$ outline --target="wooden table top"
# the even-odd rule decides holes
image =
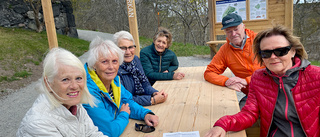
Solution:
[[[143,137],[147,135],[151,135],[155,137],[162,137],[163,133],[180,132],[199,131],[201,137],[205,135],[205,134],[219,118],[225,115],[231,115],[240,111],[235,91],[224,87],[212,84],[204,80],[203,74],[206,68],[204,65],[200,67],[181,67],[176,71],[186,73],[184,79],[180,80],[158,81],[152,86],[159,91],[163,89],[168,95],[166,102],[152,106],[144,107],[153,111],[159,118],[159,124],[154,132],[145,134],[145,133],[135,131],[134,127],[135,123],[141,124],[145,122],[136,120],[130,119],[128,125],[121,136],[122,137]],[[228,132],[226,137],[246,137],[245,130],[238,132]],[[227,70],[223,75],[231,77],[231,70]]]

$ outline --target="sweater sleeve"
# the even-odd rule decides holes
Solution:
[[[35,120],[27,122],[26,124],[21,126],[16,134],[17,137],[30,136],[47,136],[62,137],[61,133],[59,131],[54,125],[55,124],[50,123],[50,121],[48,121],[41,119],[37,119],[39,120]]]
[[[220,118],[214,125],[214,126],[218,126],[222,127],[225,131],[238,131],[251,127],[258,119],[260,114],[259,112],[259,108],[256,96],[256,91],[251,88],[245,105],[240,112],[234,115],[227,115]],[[253,83],[250,83],[250,87],[251,85]]]
[[[223,47],[225,46],[224,44],[217,53],[212,59],[212,60],[205,70],[204,75],[205,80],[211,83],[222,86],[225,86],[225,83],[229,78],[225,76],[221,75],[219,74],[221,74],[226,70],[227,66],[225,58],[224,49]]]
[[[113,136],[120,136],[123,132],[125,128],[129,122],[129,114],[126,112],[121,112],[115,117],[111,116],[113,115],[111,114],[116,112],[111,112],[112,110],[107,110],[105,105],[108,103],[102,103],[105,101],[102,99],[103,98],[96,95],[93,95],[95,99],[95,104],[98,106],[92,108],[91,106],[87,104],[83,104],[83,106],[86,110],[88,114],[92,120],[95,126],[96,125],[99,129],[99,131],[103,132],[104,135]]]
[[[127,91],[121,84],[121,101],[123,104],[128,103],[130,108],[130,110],[131,112],[129,117],[135,119],[140,120],[144,120],[145,115],[150,112],[152,111],[150,110],[145,108],[140,105],[133,100],[132,95],[129,91]]]
[[[169,72],[172,72],[178,69],[179,63],[177,57],[173,51],[172,52],[173,56],[173,60],[172,60],[168,69]]]

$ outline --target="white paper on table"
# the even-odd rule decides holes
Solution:
[[[191,132],[181,132],[167,133],[163,133],[163,137],[200,137],[199,131],[193,131]]]

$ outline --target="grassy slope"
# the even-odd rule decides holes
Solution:
[[[26,76],[31,70],[27,66],[34,65],[39,65],[48,49],[49,48],[47,39],[46,32],[38,33],[31,31],[22,29],[10,28],[6,28],[0,27],[0,69],[2,70],[0,74],[0,80],[9,80],[15,75],[17,76],[25,74]],[[62,35],[57,35],[58,39],[59,47],[65,48],[65,49],[69,50],[77,56],[83,55],[82,54],[89,49],[88,48],[89,42],[80,39],[72,38]]]

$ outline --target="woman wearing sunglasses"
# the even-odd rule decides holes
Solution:
[[[245,105],[239,113],[231,116],[224,116],[217,121],[214,126],[205,136],[208,137],[225,136],[226,131],[239,131],[247,128],[253,125],[260,116],[261,121],[260,134],[261,137],[277,136],[316,137],[320,137],[320,120],[319,122],[320,112],[320,68],[316,66],[312,66],[307,59],[307,54],[298,37],[293,36],[291,32],[286,28],[282,26],[276,26],[270,29],[260,32],[256,37],[254,41],[254,53],[260,64],[264,64],[267,68],[258,70],[253,74],[249,91],[248,99]]]

